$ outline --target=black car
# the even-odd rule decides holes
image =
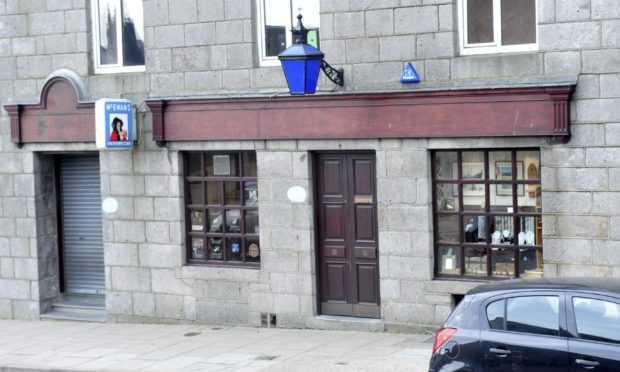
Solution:
[[[620,371],[620,281],[609,279],[542,279],[535,281],[513,280],[495,284],[482,285],[469,291],[436,334],[429,368],[429,372],[464,371],[595,371]]]

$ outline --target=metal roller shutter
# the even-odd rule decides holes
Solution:
[[[105,290],[104,257],[103,248],[101,202],[99,156],[82,156],[62,156],[61,161],[61,182],[62,216],[64,255],[65,292],[75,294],[103,294]]]

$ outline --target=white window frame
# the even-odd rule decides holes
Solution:
[[[102,65],[100,62],[100,40],[99,36],[100,32],[99,15],[99,0],[91,0],[91,14],[93,22],[93,44],[94,72],[97,74],[120,73],[143,72],[145,71],[145,65],[125,66],[122,64],[123,58],[123,47],[122,26],[121,13],[117,14],[116,25],[116,31],[120,39],[120,43],[117,43],[117,60],[120,63],[114,64],[108,64]],[[113,0],[118,9],[121,9],[121,0]],[[128,0],[132,2],[137,0]]]
[[[259,38],[257,41],[259,58],[259,66],[281,66],[277,56],[266,56],[265,43],[266,38],[265,29],[265,21],[266,17],[265,10],[265,0],[256,0],[258,13],[257,20],[257,34]],[[296,22],[297,10],[292,8],[292,0],[288,0],[291,23],[285,25],[286,45],[289,46],[292,44],[292,37],[291,30]],[[305,0],[308,1],[312,1],[319,2],[319,0]]]
[[[460,51],[461,55],[470,55],[485,54],[502,53],[525,52],[538,50],[538,42],[539,38],[538,31],[538,0],[535,0],[535,22],[536,42],[534,43],[511,45],[501,45],[502,36],[501,31],[501,0],[493,0],[493,30],[494,42],[486,43],[479,43],[469,44],[467,40],[467,4],[468,0],[458,0],[458,10]]]

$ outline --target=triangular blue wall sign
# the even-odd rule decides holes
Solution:
[[[416,83],[420,82],[420,78],[411,63],[407,63],[407,64],[403,73],[400,78],[401,83]]]

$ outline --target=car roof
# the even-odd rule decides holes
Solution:
[[[480,285],[467,292],[467,295],[482,293],[530,290],[560,290],[565,291],[570,290],[611,292],[616,294],[620,294],[620,278],[591,278],[577,277],[573,278],[567,277],[561,278],[551,278],[521,279],[516,279]]]

